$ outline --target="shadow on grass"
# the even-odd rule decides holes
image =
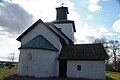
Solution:
[[[39,78],[24,76],[26,77],[19,76],[16,74],[12,74],[14,75],[6,75],[4,80],[94,80],[92,79],[77,78],[58,78],[54,77],[46,78]],[[109,77],[106,77],[106,80],[116,80]]]

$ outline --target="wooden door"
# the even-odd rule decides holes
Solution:
[[[67,60],[59,60],[59,77],[67,77]]]

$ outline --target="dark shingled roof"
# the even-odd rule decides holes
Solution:
[[[59,55],[58,59],[74,60],[105,60],[109,59],[108,55],[105,50],[102,44],[80,44],[78,45],[69,45],[63,46],[63,47],[60,54]]]
[[[55,45],[53,45],[45,38],[41,35],[39,35],[37,36],[25,44],[20,47],[19,49],[45,49],[49,50],[58,51],[58,49],[53,46]]]

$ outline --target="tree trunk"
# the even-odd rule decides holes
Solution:
[[[116,51],[113,50],[114,58],[114,62],[115,70],[117,70],[117,64],[116,55]]]

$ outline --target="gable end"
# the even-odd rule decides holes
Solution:
[[[19,41],[21,41],[22,38],[35,27],[39,24],[39,23],[44,22],[40,19],[37,21],[32,25],[24,32],[16,39]]]
[[[41,35],[39,35],[37,36],[25,44],[20,47],[19,49],[45,49],[49,50],[58,51],[58,50],[53,44],[52,46],[52,42],[51,44],[46,38]]]
[[[28,33],[33,29],[40,23],[44,24],[47,28],[53,32],[54,34],[60,38],[63,38],[58,34],[46,24],[40,19],[37,21],[24,32],[16,39],[21,42],[21,39]]]

